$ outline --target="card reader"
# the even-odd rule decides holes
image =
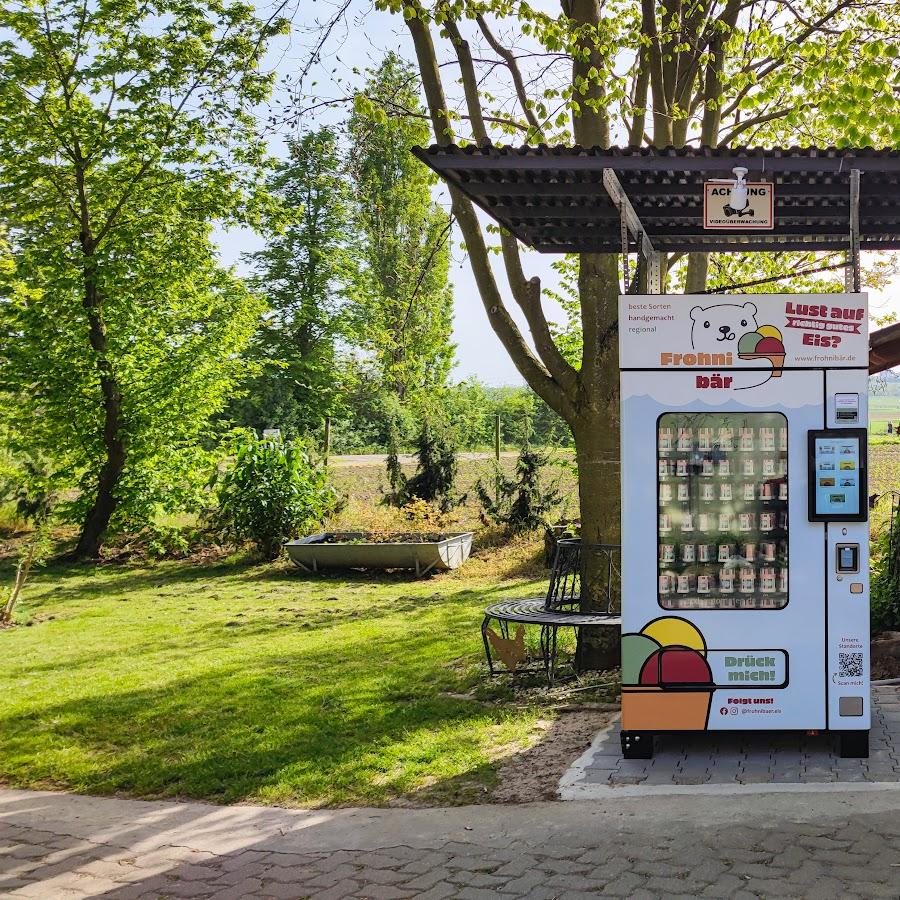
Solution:
[[[859,569],[859,544],[836,544],[836,571],[841,574],[849,574],[858,573]]]

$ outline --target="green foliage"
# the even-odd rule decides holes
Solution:
[[[711,254],[706,285],[708,289],[726,290],[735,287],[742,293],[837,293],[845,291],[844,274],[844,252],[835,253],[794,252],[730,254],[722,253]],[[898,273],[898,263],[890,257],[870,260],[863,273],[862,280],[871,289],[884,289]],[[680,262],[669,275],[669,289],[685,290],[686,262]]]
[[[572,441],[571,431],[563,419],[526,386],[485,386],[473,378],[453,386],[441,394],[442,408],[459,435],[461,445],[470,449],[493,447],[496,416],[501,419],[501,445],[519,447],[528,442],[541,446],[570,446]]]
[[[230,413],[241,423],[256,429],[279,428],[290,434],[307,434],[318,428],[323,417],[341,409],[340,398],[348,380],[339,359],[338,345],[355,341],[355,324],[345,299],[345,287],[350,275],[347,247],[351,223],[350,196],[344,163],[334,130],[323,127],[288,143],[289,158],[278,166],[270,181],[270,190],[294,216],[282,230],[270,233],[265,249],[248,257],[255,273],[250,284],[269,304],[258,329],[244,355],[259,366],[259,371],[244,382],[245,395],[232,403]]]
[[[387,391],[379,374],[367,362],[350,357],[342,360],[340,368],[335,372],[335,378],[340,379],[342,384],[342,393],[332,412],[331,444],[333,453],[384,452],[388,443],[391,424],[395,419],[400,423],[400,430],[403,435],[414,433],[412,411],[403,406],[398,399]],[[311,435],[320,446],[325,434],[321,427]]]
[[[355,248],[357,271],[354,288],[361,323],[360,341],[375,361],[386,389],[405,400],[408,395],[445,383],[452,361],[452,296],[448,281],[451,220],[430,195],[435,178],[410,152],[410,147],[427,143],[429,134],[412,69],[392,52],[376,71],[372,71],[348,124],[356,204],[355,215],[358,240]]]
[[[556,483],[547,487],[542,484],[541,471],[549,462],[548,456],[526,444],[520,451],[513,478],[508,478],[498,471],[496,475],[497,498],[493,496],[489,488],[479,481],[476,486],[476,492],[483,508],[485,517],[492,522],[504,525],[514,531],[528,531],[547,525],[550,515],[563,500]]]
[[[8,263],[0,273],[0,321],[2,410],[19,453],[45,452],[78,495],[60,511],[72,521],[84,521],[82,553],[93,556],[108,528],[135,527],[161,511],[194,502],[211,416],[223,407],[244,364],[237,356],[256,324],[261,304],[230,271],[222,270],[211,236],[213,224],[252,224],[270,205],[263,181],[265,154],[253,107],[267,99],[272,79],[258,67],[271,37],[285,29],[284,20],[261,21],[241,2],[83,4],[67,0],[16,0],[0,9],[0,29],[6,37],[0,59],[0,212],[8,227]]]
[[[874,632],[900,630],[900,515],[894,514],[889,526],[873,540],[871,548],[871,577],[870,588],[872,619],[872,628]]]
[[[474,378],[433,390],[405,405],[385,390],[381,380],[372,372],[359,372],[348,384],[342,407],[332,420],[332,448],[334,453],[389,452],[392,446],[398,453],[413,448],[424,417],[436,417],[455,433],[458,446],[472,451],[494,448],[495,416],[501,416],[502,447],[520,447],[527,439],[539,446],[571,446],[573,436],[565,421],[526,386],[487,386]]]
[[[320,525],[326,516],[333,512],[337,504],[337,493],[329,483],[326,472],[312,463],[308,455],[296,444],[268,438],[260,439],[251,433],[245,433],[238,439],[235,462],[218,480],[217,494],[218,506],[212,517],[215,527],[225,539],[238,545],[251,541],[264,559],[274,560],[279,554],[284,540],[300,536],[308,529]]]
[[[583,350],[580,296],[578,282],[580,262],[577,254],[567,254],[550,264],[558,277],[557,287],[549,286],[545,288],[546,295],[560,304],[565,316],[565,323],[550,323],[550,330],[556,344],[566,361],[576,369],[581,369]]]

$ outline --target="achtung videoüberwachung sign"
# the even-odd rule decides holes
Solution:
[[[704,182],[704,229],[765,230],[774,228],[774,197],[773,184],[769,182],[747,182],[747,202],[743,209],[734,209],[731,205],[731,185],[727,182]]]

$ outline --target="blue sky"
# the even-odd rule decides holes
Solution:
[[[379,64],[390,49],[413,61],[414,55],[408,33],[400,17],[376,11],[364,0],[351,7],[354,12],[346,24],[335,29],[319,64],[309,77],[306,90],[322,100],[346,97],[362,84],[363,76],[356,73]],[[454,340],[457,346],[457,363],[453,376],[456,381],[473,375],[490,384],[519,384],[523,382],[502,346],[489,327],[464,251],[460,247],[460,234],[455,232],[450,276],[454,290]],[[268,60],[277,72],[280,84],[273,99],[276,113],[285,105],[288,96],[283,82],[293,79],[308,56],[308,49],[317,37],[316,20],[329,18],[338,0],[300,0],[293,36],[271,49]],[[243,230],[218,234],[224,261],[237,264],[241,253],[259,249],[262,241],[251,232]],[[523,258],[527,276],[538,276],[545,285],[555,284],[557,278],[551,268],[554,257],[525,251]],[[889,310],[900,311],[899,292],[893,284],[888,290],[870,295],[870,307],[873,314],[882,315]],[[301,124],[306,128],[320,123],[337,123],[347,115],[347,105],[320,108]],[[493,259],[495,275],[510,304],[511,312],[527,335],[524,322],[509,294],[501,261],[497,256]],[[281,155],[283,134],[274,134],[271,141],[272,152]],[[451,93],[455,85],[449,69],[444,69],[445,88]],[[554,303],[545,303],[550,318],[563,318]],[[446,193],[438,188],[436,195],[439,202],[448,205]],[[262,5],[259,14],[268,15],[267,6]]]

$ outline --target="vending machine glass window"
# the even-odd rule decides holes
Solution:
[[[658,601],[664,609],[781,609],[788,603],[788,423],[780,412],[711,414],[667,413],[660,416],[657,424],[658,460]]]

